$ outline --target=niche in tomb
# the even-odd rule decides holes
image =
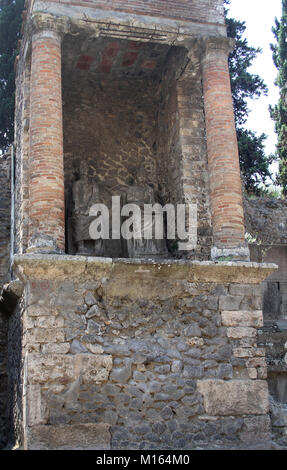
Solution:
[[[143,214],[141,218],[142,226],[137,237],[133,236],[127,240],[122,236],[117,240],[112,240],[112,196],[119,196],[121,209],[125,204],[136,204],[143,213],[144,205],[153,205],[160,202],[162,206],[183,201],[181,161],[182,157],[178,124],[176,80],[188,61],[186,49],[162,44],[106,38],[78,38],[68,35],[64,37],[62,60],[64,149],[67,253],[111,257],[169,257],[164,232],[161,240],[154,237],[156,223],[162,216],[158,207],[152,216],[149,228],[154,233],[148,240],[144,236],[146,228]],[[90,226],[95,217],[88,212],[94,204],[105,204],[109,211],[109,240],[93,240],[89,233]],[[89,58],[88,66],[83,67],[82,58]],[[120,221],[125,223],[129,217],[125,214]],[[108,68],[105,57],[109,57],[110,63]]]

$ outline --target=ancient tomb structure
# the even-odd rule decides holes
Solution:
[[[9,399],[10,439],[29,449],[121,449],[268,448],[270,444],[270,425],[265,350],[257,346],[257,328],[263,325],[260,283],[276,269],[274,265],[250,263],[245,234],[238,155],[227,59],[234,43],[226,37],[223,0],[140,0],[44,1],[27,1],[21,49],[17,66],[15,173],[14,275],[23,283],[23,294],[9,320]],[[195,204],[197,208],[197,246],[180,254],[175,240],[164,243],[126,244],[122,241],[97,243],[89,237],[90,204],[109,203],[112,196],[118,196],[121,203]]]

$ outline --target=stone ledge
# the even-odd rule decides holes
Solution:
[[[59,280],[75,280],[80,278],[96,280],[104,277],[108,279],[130,278],[132,282],[137,279],[144,280],[152,279],[167,280],[185,280],[192,282],[217,283],[259,284],[278,268],[276,264],[263,264],[247,262],[234,262],[190,261],[169,259],[165,260],[147,259],[132,259],[92,257],[65,255],[31,254],[14,255],[13,269],[20,279],[24,281],[36,279]]]

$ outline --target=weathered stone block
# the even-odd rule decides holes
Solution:
[[[38,303],[39,304],[31,305],[25,310],[25,314],[32,317],[43,316],[50,316],[57,313],[54,311],[53,313],[53,311],[49,305],[44,305],[44,306]]]
[[[248,295],[253,296],[261,296],[261,287],[260,285],[240,284],[231,284],[229,288],[229,291],[231,295],[233,295],[240,296],[240,295],[244,296]]]
[[[91,353],[94,354],[102,354],[104,351],[103,347],[99,345],[89,344],[90,343],[86,344],[86,346]]]
[[[48,420],[49,415],[49,411],[46,403],[43,399],[41,395],[41,389],[40,385],[28,385],[26,391],[26,393],[24,397],[24,401],[25,411],[24,415],[26,415],[27,423],[24,425],[32,426],[42,424],[46,424]]]
[[[266,359],[263,357],[255,357],[247,360],[247,367],[256,367],[254,368],[262,367],[266,368]]]
[[[235,357],[246,358],[253,357],[253,353],[252,348],[234,348],[233,350],[233,354]]]
[[[199,337],[191,337],[193,338],[188,338],[187,341],[190,346],[199,347],[199,348],[204,346],[204,339],[203,339]]]
[[[124,383],[128,381],[128,380],[131,376],[132,373],[130,364],[129,366],[128,364],[126,367],[116,368],[113,369],[110,375],[111,380],[112,380],[116,382]]]
[[[51,316],[37,316],[34,321],[34,326],[40,328],[63,328],[64,326],[64,322],[65,322],[64,318],[60,316],[53,315]]]
[[[92,293],[91,292],[87,292],[85,296],[85,302],[88,306],[92,306],[92,305],[96,304],[96,299]]]
[[[243,299],[243,296],[233,296],[230,295],[226,296],[220,296],[219,299],[219,308],[220,310],[229,311],[236,311],[240,310],[240,305]]]
[[[267,415],[263,416],[255,416],[249,417],[244,419],[244,423],[242,431],[240,434],[240,438],[245,444],[254,445],[254,443],[259,442],[269,441],[271,437],[270,428],[270,417]]]
[[[256,296],[252,295],[248,297],[249,296],[237,295],[231,295],[227,296],[219,296],[219,309],[225,311],[248,310],[260,310],[262,307],[262,301],[260,296]]]
[[[111,437],[109,431],[110,425],[105,423],[98,423],[96,424],[82,424],[50,425],[39,425],[28,428],[26,432],[24,444],[25,450],[109,450]]]
[[[258,328],[263,326],[263,316],[262,311],[222,311],[221,315],[222,319],[222,324],[227,327],[231,326],[232,327],[251,327]]]
[[[229,327],[231,328],[227,328],[227,335],[229,338],[238,339],[246,337],[255,338],[256,336],[256,330],[255,328],[247,327]]]
[[[191,337],[201,337],[202,335],[201,331],[198,325],[196,324],[192,324],[194,325],[189,325],[185,330],[184,332],[186,336]]]
[[[252,348],[256,347],[257,344],[256,337],[244,337],[239,339],[239,346],[245,348]]]
[[[42,353],[45,354],[67,354],[70,349],[70,343],[66,342],[67,343],[51,343],[42,345]]]
[[[78,354],[87,353],[88,351],[86,347],[81,343],[78,340],[74,339],[71,344],[70,351],[73,354]]]
[[[26,335],[26,339],[28,343],[60,343],[65,341],[65,336],[63,330],[59,329],[45,328],[35,328],[27,331]]]
[[[218,377],[222,379],[231,379],[233,376],[233,369],[231,364],[222,364],[219,366],[218,373]]]
[[[248,368],[247,369],[247,370],[249,378],[254,380],[258,378],[257,369],[252,367]]]
[[[183,376],[183,377],[187,378],[191,378],[196,377],[194,378],[199,378],[203,376],[203,367],[201,366],[191,366],[189,365],[184,367]]]
[[[27,379],[29,384],[48,384],[53,383],[64,384],[69,383],[77,379],[81,375],[83,383],[100,383],[107,380],[112,367],[112,360],[111,356],[105,355],[83,354],[68,355],[58,354],[43,354],[36,353],[28,355],[27,360]]]
[[[257,381],[247,380],[234,380],[226,381],[209,379],[211,380],[199,380],[197,386],[199,391],[203,396],[206,413],[212,415],[225,416],[232,415],[236,416],[249,414],[254,415],[267,414],[269,409],[268,398],[268,391],[267,382],[258,380]]]

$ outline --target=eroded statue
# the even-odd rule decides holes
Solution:
[[[73,198],[73,212],[72,221],[73,241],[76,247],[76,254],[93,256],[122,257],[122,251],[121,240],[113,240],[111,235],[112,233],[112,194],[102,184],[95,181],[95,178],[84,176],[73,183],[73,188],[72,192]],[[92,239],[90,235],[90,227],[96,216],[90,214],[90,209],[96,204],[103,204],[108,208],[109,216],[109,239]]]
[[[167,250],[163,219],[161,210],[157,209],[155,205],[156,204],[155,191],[148,185],[134,184],[127,189],[126,200],[127,204],[133,204],[139,207],[141,212],[140,234],[136,229],[134,232],[137,236],[132,236],[130,239],[126,240],[128,257],[133,258],[142,258],[167,257]],[[155,236],[156,217],[158,217],[163,231],[162,238],[158,239]],[[150,205],[154,207],[147,208],[146,205]],[[146,238],[148,234],[150,238]],[[152,209],[155,207],[155,211]]]

